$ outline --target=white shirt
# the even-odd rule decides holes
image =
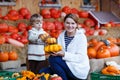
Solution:
[[[39,40],[39,35],[42,34],[46,33],[43,29],[39,30],[38,30],[34,28],[30,29],[32,30],[29,30],[28,36],[29,34],[28,39],[28,40],[34,44],[29,43],[31,44],[28,45],[28,60],[37,60],[38,61],[45,60],[45,56],[44,47],[44,43],[40,38]]]
[[[65,60],[66,63],[71,71],[74,75],[75,76],[78,78],[82,79],[86,79],[88,75],[90,67],[88,55],[87,57],[87,41],[86,37],[82,31],[78,30],[77,30],[76,34],[72,41],[70,43],[67,48],[67,52],[65,52],[65,56],[61,59]],[[65,44],[64,37],[65,31],[61,33],[58,38],[58,44],[62,45],[64,52],[65,50]]]

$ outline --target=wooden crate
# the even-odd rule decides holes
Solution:
[[[10,69],[15,68],[19,68],[21,65],[21,61],[19,60],[12,61],[11,59],[11,61],[1,62],[0,63],[0,69],[2,70],[9,69],[12,68]]]

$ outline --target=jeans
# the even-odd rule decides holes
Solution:
[[[77,79],[72,73],[68,67],[64,60],[62,60],[62,57],[56,56],[55,57],[54,56],[51,56],[49,57],[49,64],[50,64],[50,67],[45,68],[39,71],[40,74],[41,72],[50,73],[50,74],[56,74],[62,77],[63,80],[83,80],[83,79]],[[85,80],[85,79],[84,80]]]

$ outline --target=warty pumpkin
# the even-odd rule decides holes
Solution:
[[[48,53],[53,52],[57,52],[61,50],[62,50],[62,49],[61,45],[57,44],[52,44],[50,45],[46,45],[44,49],[46,53],[47,52]]]
[[[99,58],[97,59],[102,58],[106,58],[111,57],[109,50],[104,48],[100,48],[97,52],[96,58]]]
[[[46,39],[46,43],[51,44],[55,44],[57,42],[56,39],[57,38],[54,38],[50,37]]]
[[[107,40],[103,43],[106,43],[100,47],[102,48],[106,49],[104,48],[108,49],[111,55],[111,57],[118,56],[120,52],[120,51],[119,47],[115,44],[110,42]]]

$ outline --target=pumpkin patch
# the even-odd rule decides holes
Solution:
[[[120,50],[118,46],[119,45],[117,45],[114,43],[107,40],[100,41],[95,39],[92,39],[88,41],[88,47],[87,52],[88,56],[90,59],[95,58],[95,59],[106,58],[118,56],[120,55]]]

